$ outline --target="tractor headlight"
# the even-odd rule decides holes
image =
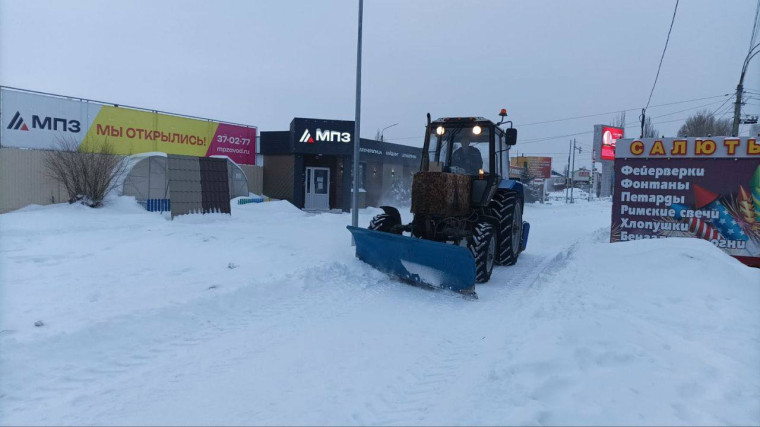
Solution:
[[[439,135],[443,135],[445,132],[445,128],[442,126],[438,126],[436,130],[436,134]]]
[[[474,126],[472,130],[473,134],[478,135],[480,135],[482,131],[481,127],[477,125],[475,126]]]

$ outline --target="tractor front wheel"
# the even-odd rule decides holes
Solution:
[[[490,223],[482,222],[476,225],[471,236],[467,241],[467,247],[473,255],[476,265],[476,283],[484,283],[489,280],[493,270],[497,246],[497,237],[493,227]]]
[[[400,227],[394,227],[401,224],[400,223],[397,218],[392,215],[386,213],[382,213],[375,216],[371,221],[368,228],[369,230],[373,230],[386,232],[400,234],[400,231],[395,233],[394,228],[398,229]]]
[[[517,194],[513,192],[509,192],[501,191],[496,194],[491,204],[493,214],[499,221],[497,252],[495,260],[498,265],[511,265],[515,264],[519,255],[522,236],[522,230],[523,226],[522,217],[522,207]]]

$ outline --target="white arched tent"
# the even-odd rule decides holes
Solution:
[[[116,184],[122,195],[134,196],[137,201],[143,204],[150,199],[169,199],[169,184],[167,154],[162,152],[149,152],[136,154],[126,158],[126,167],[120,183]],[[248,195],[248,180],[242,168],[226,156],[213,156],[227,159],[228,178],[230,199]]]
[[[158,152],[149,152],[147,153],[141,153],[130,156],[125,159],[126,165],[123,177],[123,182],[119,186],[123,195],[132,196],[139,202],[144,202],[149,199],[169,199],[169,193],[167,163],[167,157],[166,153]]]

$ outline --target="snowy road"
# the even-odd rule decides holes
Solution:
[[[676,239],[608,245],[609,203],[528,206],[525,215],[532,222],[530,246],[515,266],[496,268],[490,283],[478,286],[479,301],[470,301],[397,283],[355,259],[346,228],[350,215],[308,215],[284,203],[234,206],[233,216],[187,216],[171,222],[122,200],[103,210],[53,205],[0,216],[0,309],[0,424],[197,424],[433,425],[453,424],[760,424],[760,273],[740,265],[703,241]],[[364,226],[376,211],[368,210],[359,217]]]

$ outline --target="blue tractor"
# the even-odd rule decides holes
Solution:
[[[384,212],[374,217],[367,228],[348,227],[354,237],[357,257],[380,270],[414,284],[445,289],[476,297],[475,284],[488,282],[495,265],[514,265],[527,243],[529,224],[522,219],[524,192],[522,183],[509,177],[509,149],[516,144],[517,131],[506,118],[506,110],[502,109],[499,124],[482,117],[447,117],[432,121],[428,113],[420,171],[413,175],[411,211],[414,215],[411,223],[403,224],[398,209],[388,206],[381,206]]]

